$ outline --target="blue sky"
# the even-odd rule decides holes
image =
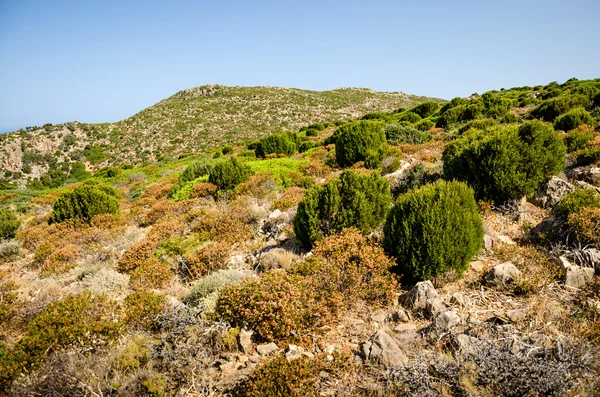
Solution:
[[[413,94],[450,98],[487,90],[564,81],[572,77],[583,79],[600,77],[600,0],[588,0],[420,1],[245,1],[162,1],[0,0],[0,131],[14,130],[25,126],[76,120],[86,122],[110,122],[124,119],[182,89],[211,83],[248,86],[264,85],[326,90],[341,87],[367,87],[384,91],[401,91]]]

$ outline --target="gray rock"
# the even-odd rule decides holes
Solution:
[[[254,331],[243,329],[241,329],[238,338],[239,347],[244,353],[249,354],[251,353],[253,346],[252,339],[251,339],[253,332]]]
[[[453,335],[451,340],[452,346],[455,352],[458,352],[464,354],[471,354],[475,352],[475,346],[480,342],[477,338],[469,336],[465,334],[456,334],[458,335]]]
[[[398,345],[396,341],[388,334],[382,330],[379,330],[367,341],[362,344],[361,349],[362,354],[365,361],[388,367],[393,366],[408,365],[408,358]]]
[[[456,305],[463,307],[467,306],[469,302],[469,298],[463,294],[458,292],[454,292],[456,293],[453,293],[450,299],[450,303]]]
[[[566,286],[574,288],[581,288],[592,281],[593,281],[595,273],[595,269],[590,267],[585,267],[573,265],[565,256],[561,256],[553,259],[554,263],[558,265],[563,272],[563,278],[562,280]]]
[[[584,189],[589,189],[593,190],[597,193],[600,194],[600,188],[598,187],[583,181],[576,181],[575,186]]]
[[[280,209],[276,209],[268,215],[269,220],[270,219],[274,219],[280,217],[282,215],[282,211],[278,210]]]
[[[259,345],[256,348],[257,352],[262,356],[268,355],[278,350],[279,349],[277,345],[276,344],[271,342],[272,343]]]
[[[435,289],[430,281],[418,282],[411,290],[410,290],[399,297],[399,301],[405,308],[419,312],[423,312],[430,317],[444,310],[445,306],[441,300]]]
[[[565,286],[576,288],[581,288],[593,281],[595,275],[595,271],[593,268],[571,265],[565,271],[563,279]]]
[[[494,244],[494,241],[492,237],[486,234],[484,236],[484,246],[485,250],[489,250],[493,248]]]
[[[595,166],[588,167],[578,167],[571,170],[569,175],[570,177],[579,181],[583,181],[591,184],[596,186],[600,186],[600,168]]]
[[[537,191],[532,199],[533,203],[543,208],[553,207],[558,204],[561,198],[575,189],[574,185],[555,176],[553,176],[546,185],[545,185]]]
[[[294,345],[290,344],[285,354],[285,356],[288,362],[291,362],[299,359],[302,358],[303,354],[303,350],[301,347]]]
[[[371,314],[371,322],[382,324],[385,322],[387,317],[386,314],[382,313]]]
[[[447,311],[438,315],[433,321],[430,327],[430,330],[438,334],[448,332],[457,326],[461,323],[461,319],[457,313],[453,311]]]
[[[398,308],[392,312],[390,316],[392,322],[397,322],[405,323],[411,320],[407,312],[403,309],[402,308]]]
[[[486,284],[494,287],[501,288],[505,287],[510,284],[522,277],[522,274],[520,270],[518,270],[514,264],[510,262],[505,262],[495,266],[486,274],[485,279]]]

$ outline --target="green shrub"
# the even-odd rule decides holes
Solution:
[[[87,184],[78,186],[73,192],[63,193],[54,203],[51,217],[49,223],[57,223],[62,222],[68,219],[77,218],[89,220],[96,215],[103,214],[119,214],[120,210],[119,203],[114,193],[112,196],[107,189],[103,189],[99,186],[94,186]]]
[[[477,199],[491,200],[500,203],[512,198],[518,198],[524,195],[530,195],[542,184],[564,167],[566,149],[558,134],[551,127],[539,121],[530,121],[519,126],[513,125],[497,127],[487,131],[473,131],[448,145],[443,154],[444,174],[446,179],[458,179],[466,182],[474,189]]]
[[[547,100],[531,111],[533,117],[541,119],[545,121],[552,122],[558,117],[571,109],[579,106],[586,107],[589,105],[589,99],[582,95],[563,95],[565,96],[560,96]]]
[[[461,105],[465,105],[467,102],[467,100],[463,98],[459,97],[455,97],[449,102],[448,102],[442,106],[440,110],[440,114],[444,113],[450,109]]]
[[[308,190],[298,207],[294,221],[294,230],[298,239],[307,247],[312,247],[313,243],[325,236],[338,232],[347,227],[356,227],[365,233],[382,222],[391,200],[388,180],[375,174],[369,175],[359,174],[353,171],[345,171],[339,178],[335,179],[320,187],[316,187]]]
[[[380,120],[385,121],[389,120],[391,114],[379,112],[371,112],[373,113],[368,113],[361,117],[360,120]]]
[[[435,123],[433,121],[429,120],[422,120],[421,122],[417,123],[415,127],[421,131],[427,132],[428,131],[435,127]]]
[[[400,122],[407,122],[411,124],[414,123],[421,121],[422,118],[417,114],[412,112],[405,112],[396,117],[397,121]]]
[[[483,130],[488,129],[497,125],[499,123],[494,119],[487,118],[481,119],[473,120],[460,127],[457,131],[461,134],[471,129],[478,129]]]
[[[374,168],[378,166],[387,151],[387,144],[384,133],[383,124],[375,121],[360,121],[346,124],[338,128],[335,133],[336,153],[336,161],[342,167],[348,167],[360,161],[364,161],[367,167]]]
[[[177,181],[170,189],[167,194],[167,197],[172,198],[176,195],[177,192],[187,185],[187,183],[195,180],[199,178],[210,174],[213,166],[212,162],[211,162],[204,159],[192,164],[184,169],[184,170],[179,176]]]
[[[427,185],[400,196],[388,215],[385,223],[383,246],[387,253],[396,258],[397,264],[395,270],[410,282],[421,281],[453,269],[459,274],[466,270],[469,262],[482,246],[483,236],[483,228],[472,189],[460,182],[439,181],[433,184]]]
[[[215,309],[217,299],[221,290],[227,286],[241,284],[243,280],[249,276],[249,272],[232,269],[224,269],[212,273],[202,278],[195,282],[188,297],[185,299],[185,303],[193,307],[200,306],[206,311],[211,312]]]
[[[433,139],[433,136],[429,133],[425,131],[422,131],[409,125],[397,124],[392,124],[385,127],[385,135],[388,142],[394,145],[402,143],[415,144],[419,144],[427,142]]]
[[[459,105],[454,107],[449,108],[441,114],[436,123],[436,127],[441,128],[445,128],[449,126],[458,122],[458,121],[463,119],[463,112],[464,114],[468,106],[464,105]]]
[[[221,150],[222,154],[225,155],[233,152],[233,148],[231,146],[225,145]]]
[[[233,157],[216,163],[210,172],[208,181],[217,186],[219,190],[233,190],[238,184],[247,180],[252,174],[251,168],[235,157]]]
[[[14,212],[10,208],[4,207],[0,207],[0,239],[10,239],[15,237],[16,232],[20,225],[20,221]]]
[[[560,201],[553,209],[553,214],[558,217],[568,218],[570,215],[578,212],[585,207],[590,208],[600,208],[600,198],[594,189],[576,189],[563,197]]]
[[[576,164],[579,166],[584,166],[597,163],[600,159],[600,148],[588,148],[590,149],[585,149],[578,153],[576,160]]]
[[[80,162],[76,162],[72,164],[69,174],[69,177],[74,179],[78,181],[82,181],[91,177],[92,173],[86,170],[85,165]]]
[[[555,128],[558,130],[569,131],[578,127],[583,124],[593,125],[593,119],[591,115],[582,107],[576,107],[556,119],[555,124]]]
[[[13,240],[8,241],[0,241],[0,261],[10,261],[16,258],[20,251],[20,245],[19,241]]]
[[[434,182],[442,176],[432,168],[426,168],[423,163],[416,163],[406,174],[399,184],[394,190],[394,194],[402,194],[408,192],[409,190],[416,189],[426,184]]]
[[[590,141],[594,139],[594,134],[588,131],[572,130],[566,134],[563,138],[565,144],[569,153],[585,149],[588,147]]]
[[[416,114],[422,118],[426,118],[432,115],[440,109],[440,104],[436,103],[438,102],[427,101],[416,106],[409,111],[415,114]]]
[[[276,134],[261,138],[256,147],[256,156],[260,158],[265,158],[269,154],[275,153],[276,154],[283,154],[289,156],[295,153],[296,149],[296,144],[294,139],[288,134]]]

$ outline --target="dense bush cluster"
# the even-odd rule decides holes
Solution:
[[[345,230],[340,235],[330,236],[317,245],[314,255],[306,262],[290,269],[289,273],[279,270],[268,272],[259,279],[247,279],[242,285],[223,288],[217,302],[215,312],[223,320],[235,324],[246,324],[256,332],[259,339],[269,341],[300,340],[306,332],[324,324],[329,324],[346,308],[353,305],[360,299],[375,305],[387,304],[392,301],[395,284],[388,270],[392,263],[385,255],[381,248],[369,244],[358,230]]]
[[[440,104],[436,102],[428,101],[420,104],[411,109],[410,112],[414,113],[421,117],[422,118],[426,118],[434,114],[439,108],[440,110]]]
[[[541,104],[539,106],[532,110],[531,115],[536,118],[549,122],[553,122],[561,115],[578,106],[587,107],[589,104],[589,99],[582,95],[564,95],[549,99]]]
[[[557,118],[554,125],[557,130],[569,131],[574,129],[583,124],[587,124],[589,125],[593,124],[593,119],[591,115],[582,107],[577,107],[572,109],[566,113],[562,115]]]
[[[391,124],[386,126],[384,131],[387,141],[391,144],[395,145],[403,143],[412,144],[421,144],[429,141],[433,139],[433,137],[430,133],[421,130],[410,125],[398,124]]]
[[[386,252],[397,259],[396,272],[403,275],[404,279],[411,282],[425,280],[450,270],[454,270],[459,274],[466,270],[469,262],[482,246],[483,236],[482,224],[472,190],[463,183],[439,181],[400,196],[388,215],[384,227],[384,238],[383,245]]]
[[[217,186],[219,190],[233,190],[238,184],[247,180],[252,174],[251,169],[236,157],[231,157],[231,158],[217,162],[211,170],[209,176],[209,182]]]
[[[553,209],[553,214],[558,217],[568,218],[572,214],[579,212],[584,208],[600,208],[600,196],[592,189],[576,189],[563,197],[560,201]]]
[[[380,164],[387,151],[387,142],[385,136],[383,123],[375,121],[357,121],[359,122],[348,123],[342,126],[335,131],[334,136],[336,147],[336,160],[340,167],[348,167],[360,161],[364,161],[366,166],[370,168],[375,168]]]
[[[173,184],[173,185],[167,193],[167,197],[171,198],[189,182],[193,181],[198,178],[208,175],[212,169],[213,165],[212,163],[206,160],[201,160],[196,162],[185,168],[178,178],[177,182]]]
[[[16,232],[20,226],[20,222],[18,218],[14,212],[10,208],[4,207],[0,207],[0,239],[9,239],[15,237]]]
[[[356,227],[365,233],[380,224],[385,216],[391,201],[388,181],[374,173],[370,175],[361,174],[347,170],[339,177],[320,187],[316,187],[307,191],[304,198],[300,201],[294,221],[294,230],[298,239],[307,247],[312,247],[313,243],[325,236],[338,232],[347,227]]]
[[[474,131],[448,145],[443,153],[444,173],[447,179],[457,179],[467,182],[475,191],[476,197],[501,203],[509,199],[530,195],[550,177],[564,168],[566,149],[563,142],[551,126],[538,121],[531,121],[518,126],[511,125],[499,127],[485,131]]]
[[[257,157],[264,158],[270,154],[281,154],[289,156],[296,152],[295,134],[274,134],[261,138],[256,146],[255,152]]]
[[[120,210],[118,199],[119,193],[113,189],[105,187],[88,184],[77,186],[72,192],[63,193],[54,203],[50,223],[56,223],[75,218],[91,220],[94,216],[101,214],[119,214]]]

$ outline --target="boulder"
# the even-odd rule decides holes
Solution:
[[[596,186],[600,186],[600,167],[594,166],[587,167],[578,167],[571,170],[568,177],[575,179],[579,181],[583,181]]]
[[[574,185],[566,181],[555,176],[553,176],[544,186],[537,191],[532,199],[533,203],[543,208],[553,207],[559,203],[561,198],[575,189]]]
[[[581,288],[593,281],[595,274],[595,269],[590,267],[585,267],[573,265],[565,256],[554,258],[554,262],[560,267],[563,272],[563,276],[562,280],[566,286],[574,288]]]
[[[362,344],[361,349],[362,354],[365,361],[388,367],[404,365],[408,364],[408,358],[398,345],[394,338],[382,330],[379,330],[367,341]]]
[[[520,270],[511,262],[505,262],[495,266],[489,270],[485,277],[485,281],[487,285],[499,288],[503,288],[521,278],[522,274]]]
[[[243,352],[246,354],[250,354],[252,350],[253,346],[252,340],[251,338],[253,333],[254,332],[249,330],[243,329],[241,329],[238,336],[238,343],[241,350]]]
[[[256,348],[257,352],[262,356],[268,355],[278,350],[279,349],[277,345],[276,344],[271,342],[272,343],[259,345]]]
[[[401,308],[397,308],[391,313],[390,317],[391,321],[396,322],[406,323],[406,322],[410,321],[410,319],[409,315],[405,310]]]
[[[461,293],[457,292],[453,293],[450,299],[450,303],[456,305],[463,307],[467,306],[469,302],[469,298],[465,295]]]
[[[457,313],[453,311],[447,311],[442,313],[435,317],[430,327],[430,331],[436,334],[440,334],[445,333],[450,331],[461,323],[461,319]]]
[[[423,312],[426,316],[431,317],[445,309],[445,305],[440,298],[437,292],[430,281],[418,282],[411,290],[410,290],[399,297],[399,303],[403,305],[407,309],[419,312]]]

